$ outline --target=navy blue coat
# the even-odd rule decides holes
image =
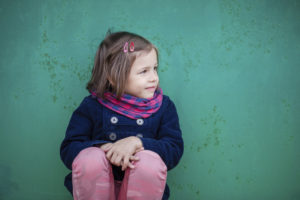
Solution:
[[[175,167],[178,163],[183,153],[183,141],[177,113],[174,103],[170,100],[168,96],[164,95],[162,104],[159,110],[148,118],[135,120],[119,114],[105,107],[101,104],[91,95],[85,97],[77,109],[73,113],[66,131],[66,134],[60,148],[60,156],[67,168],[72,169],[72,162],[81,150],[92,146],[109,142],[113,142],[131,136],[136,136],[140,138],[143,144],[144,149],[153,151],[159,154],[169,170]],[[122,180],[124,173],[120,168],[113,166],[114,176],[116,180]],[[72,178],[71,173],[65,177],[65,185],[72,194]],[[163,199],[168,199],[169,195],[169,188],[167,184],[164,193]]]

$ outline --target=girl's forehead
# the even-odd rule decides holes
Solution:
[[[136,56],[135,62],[139,63],[142,62],[147,62],[147,64],[152,63],[154,64],[157,63],[157,57],[156,52],[153,48],[150,52],[143,51],[139,52],[138,53]]]

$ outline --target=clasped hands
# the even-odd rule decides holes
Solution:
[[[110,162],[112,164],[116,166],[122,166],[122,167],[123,172],[127,167],[134,168],[133,161],[137,161],[140,159],[134,154],[140,151],[144,150],[141,140],[137,137],[133,136],[131,136],[126,138],[116,141],[118,142],[112,143],[107,143],[100,146],[101,149],[105,152],[106,156],[106,157]]]

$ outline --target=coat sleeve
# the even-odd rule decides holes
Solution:
[[[169,170],[175,167],[178,163],[183,153],[183,142],[181,130],[180,128],[178,115],[174,103],[168,98],[168,104],[164,110],[160,126],[158,130],[158,137],[154,139],[152,138],[141,138],[143,145],[145,150],[150,150],[155,152],[160,155]]]
[[[86,148],[90,147],[96,144],[106,143],[108,141],[98,140],[92,140],[92,134],[94,123],[91,112],[88,110],[92,110],[89,107],[87,98],[85,98],[77,109],[73,113],[70,120],[69,124],[67,128],[65,137],[61,144],[60,149],[60,155],[62,160],[68,169],[72,169],[72,163],[74,159],[78,154],[82,150]]]

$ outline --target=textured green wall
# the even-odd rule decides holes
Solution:
[[[68,171],[59,159],[59,146],[64,136],[66,127],[73,111],[87,93],[84,88],[89,78],[97,46],[103,38],[108,28],[112,27],[116,31],[126,30],[140,34],[154,43],[160,50],[160,72],[161,85],[165,93],[171,97],[177,105],[185,143],[185,152],[180,164],[168,174],[168,182],[171,188],[171,199],[232,200],[300,200],[300,194],[300,67],[300,1],[275,1],[270,0],[242,1],[233,0],[215,1],[170,1],[121,0],[99,1],[66,1],[1,0],[0,5],[0,86],[1,90],[0,105],[0,200],[68,200],[72,198],[63,185],[63,180]]]

